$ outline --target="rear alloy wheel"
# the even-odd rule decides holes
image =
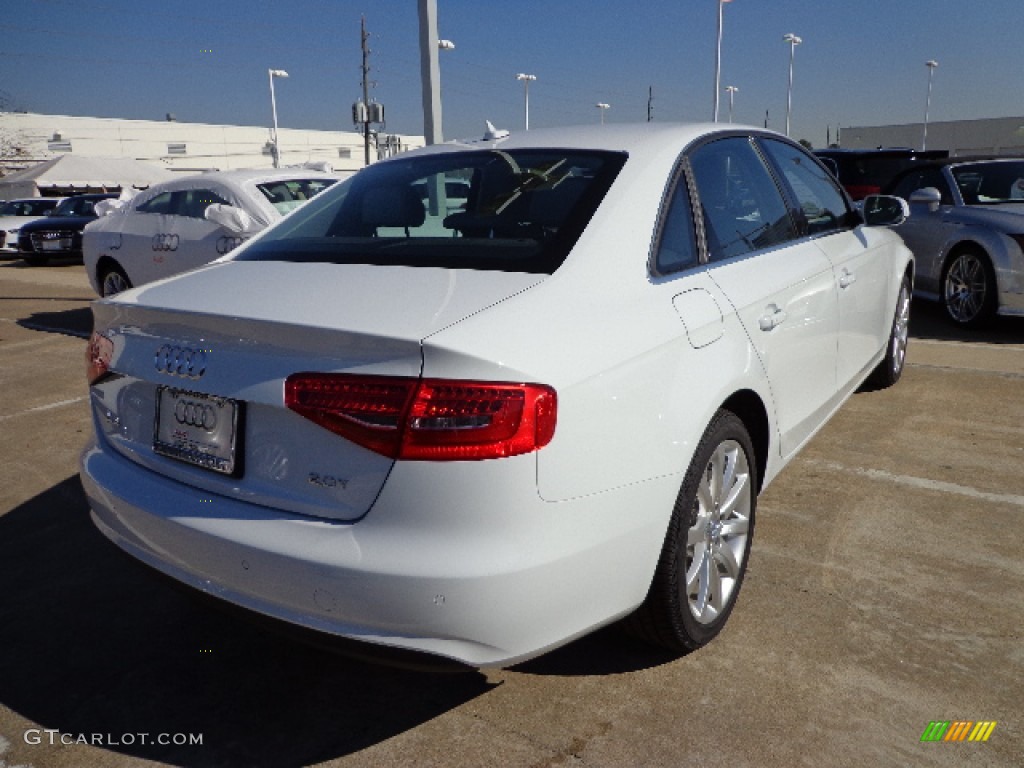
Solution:
[[[910,277],[903,276],[885,356],[866,382],[871,387],[882,389],[892,386],[900,380],[905,366],[907,346],[908,345],[911,298]]]
[[[678,495],[652,586],[645,602],[626,622],[627,629],[644,639],[678,652],[693,650],[706,644],[721,631],[735,603],[744,577],[753,534],[757,491],[757,471],[751,440],[742,422],[731,412],[719,411],[707,429],[697,449]]]
[[[955,324],[965,327],[981,327],[996,313],[996,287],[994,273],[986,257],[974,251],[965,251],[954,257],[946,268],[942,283],[942,300],[948,316]]]
[[[128,289],[132,287],[130,282],[127,276],[119,266],[114,266],[105,270],[101,278],[101,295],[104,297],[109,297]]]

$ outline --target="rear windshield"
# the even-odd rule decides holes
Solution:
[[[581,234],[625,160],[625,154],[555,150],[480,150],[399,158],[368,167],[311,202],[236,256],[240,260],[265,260],[418,266],[551,273],[558,267]]]

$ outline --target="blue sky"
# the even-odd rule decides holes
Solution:
[[[255,125],[270,123],[267,68],[287,69],[291,78],[276,83],[279,123],[284,127],[351,130],[351,105],[360,95],[360,16],[365,14],[370,35],[373,96],[385,105],[388,132],[422,134],[417,0],[378,0],[374,3],[339,0],[223,0],[219,2],[112,0],[4,0],[0,17],[0,96],[3,108],[57,114],[161,120],[170,111],[181,121]],[[725,6],[721,85],[736,85],[735,121],[762,125],[767,110],[770,128],[784,130],[789,54],[783,35],[790,31],[804,38],[795,57],[792,135],[822,146],[837,126],[920,122],[923,118],[928,76],[925,60],[937,59],[930,119],[936,121],[1024,115],[1023,0],[841,0],[733,0]],[[706,120],[712,115],[717,0],[652,0],[630,3],[607,0],[438,0],[440,36],[456,42],[456,50],[440,53],[445,138],[480,135],[485,119],[514,131],[523,125],[523,85],[514,78],[519,71],[537,75],[530,87],[530,127],[598,122],[597,101],[610,104],[607,121],[641,121],[647,118],[648,88],[653,89],[653,116],[657,121]],[[727,97],[722,95],[721,116],[727,120]]]

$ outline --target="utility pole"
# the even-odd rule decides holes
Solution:
[[[364,146],[364,165],[368,166],[370,162],[370,128],[369,99],[369,86],[368,75],[370,70],[369,61],[368,34],[366,30],[365,16],[361,17],[362,81],[363,102],[365,106],[363,124]]]
[[[649,86],[649,91],[647,107],[647,122],[651,122],[653,119],[653,86]]]

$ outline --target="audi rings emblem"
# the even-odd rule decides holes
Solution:
[[[246,238],[235,236],[222,236],[217,240],[216,247],[217,254],[225,255],[240,245],[245,242]]]
[[[212,406],[188,400],[178,400],[174,413],[176,421],[180,424],[199,428],[209,431],[213,431],[217,423],[216,411]]]
[[[199,379],[206,372],[207,356],[207,350],[203,350],[167,345],[163,345],[157,351],[155,357],[155,365],[158,372],[191,379]]]
[[[151,246],[153,251],[176,251],[179,244],[179,236],[176,234],[157,234],[152,237]]]

